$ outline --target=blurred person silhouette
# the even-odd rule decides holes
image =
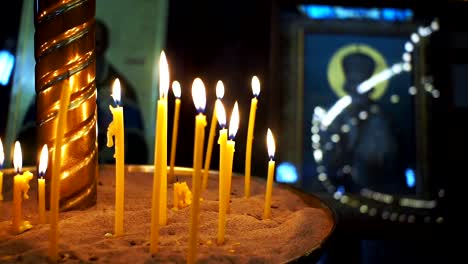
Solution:
[[[332,144],[332,148],[325,152],[324,160],[328,173],[335,178],[335,185],[344,187],[346,191],[357,192],[364,187],[379,191],[386,192],[396,191],[396,178],[398,167],[398,143],[392,127],[390,117],[370,96],[373,90],[371,89],[365,93],[360,93],[356,90],[360,84],[372,76],[376,66],[374,60],[366,54],[358,50],[344,57],[342,61],[342,66],[346,81],[343,88],[352,100],[351,104],[342,111],[323,134],[321,138],[331,138],[334,134],[339,134],[339,141]],[[346,125],[349,129],[342,129]]]
[[[124,110],[125,142],[125,162],[128,164],[146,164],[148,161],[148,150],[144,135],[144,128],[141,111],[139,107],[136,94],[134,89],[124,76],[117,71],[114,66],[110,64],[106,58],[106,52],[109,46],[109,31],[106,25],[100,20],[96,20],[96,27],[95,31],[96,43],[95,49],[96,61],[96,76],[95,80],[97,92],[97,115],[98,137],[98,153],[99,163],[114,163],[114,148],[109,148],[106,146],[107,140],[107,129],[113,118],[108,105],[116,106],[111,96],[112,90],[112,85],[115,79],[119,78],[121,85],[121,104]],[[34,166],[37,162],[37,154],[39,149],[37,145],[36,106],[36,100],[34,99],[28,109],[17,138],[22,143],[23,149],[23,163],[27,166]]]
[[[96,78],[97,94],[98,116],[98,137],[99,159],[99,163],[115,163],[113,156],[115,149],[106,147],[107,139],[107,129],[112,119],[112,115],[109,109],[109,105],[115,105],[111,96],[113,82],[117,77],[121,84],[121,102],[124,111],[125,141],[125,162],[129,164],[146,164],[148,161],[148,150],[144,135],[144,128],[142,116],[139,106],[136,93],[134,89],[129,82],[106,58],[106,52],[109,47],[109,29],[103,21],[96,19],[96,44],[95,48],[96,56]]]

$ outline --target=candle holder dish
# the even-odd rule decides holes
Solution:
[[[202,194],[198,251],[197,261],[204,262],[225,260],[231,263],[246,263],[250,261],[257,263],[271,262],[290,263],[314,263],[319,260],[336,225],[336,216],[333,210],[319,198],[284,184],[276,184],[273,188],[272,219],[262,220],[265,185],[266,179],[252,176],[252,196],[247,199],[243,197],[243,175],[233,173],[231,211],[227,218],[226,237],[224,244],[216,245],[216,239],[218,208],[218,171],[210,171],[207,192]],[[126,165],[125,218],[125,232],[123,236],[113,237],[115,182],[115,165],[101,165],[96,206],[83,210],[66,211],[60,214],[60,226],[59,253],[62,262],[93,261],[99,262],[166,261],[183,264],[186,260],[190,206],[176,210],[172,209],[172,184],[168,184],[168,224],[161,227],[159,250],[153,257],[149,250],[151,197],[153,174],[153,165]],[[35,227],[19,236],[7,232],[10,223],[11,191],[5,192],[0,218],[0,255],[4,260],[22,258],[24,262],[47,263],[47,255],[48,241],[37,237],[48,237],[49,225],[38,224],[36,195],[37,185],[35,168],[24,168],[32,171],[35,176],[31,183],[31,197],[24,205],[25,216]],[[192,168],[175,167],[176,178],[191,185]],[[11,190],[13,170],[8,169],[4,171],[6,178],[4,190]]]

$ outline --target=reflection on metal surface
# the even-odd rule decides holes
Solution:
[[[54,151],[53,144],[56,134],[60,95],[62,89],[72,89],[62,148],[62,159],[60,197],[60,206],[61,210],[79,209],[86,208],[96,203],[96,181],[98,173],[97,160],[96,119],[95,53],[95,0],[36,0],[34,9],[35,35],[35,54],[36,64],[35,75],[36,79],[38,135],[39,147],[46,143],[49,147],[50,157]],[[47,170],[46,180],[50,182],[52,170]],[[69,87],[69,77],[73,77],[73,87]],[[50,183],[47,187],[49,193]],[[49,165],[53,164],[51,159]]]

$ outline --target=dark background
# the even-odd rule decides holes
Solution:
[[[434,85],[441,91],[441,97],[433,103],[433,110],[430,114],[433,124],[428,132],[432,135],[431,147],[429,155],[432,182],[446,186],[446,200],[443,205],[444,224],[437,226],[424,224],[411,226],[375,219],[362,221],[356,214],[336,206],[338,224],[336,231],[326,245],[322,263],[451,263],[456,255],[462,254],[468,232],[466,221],[463,216],[466,209],[466,201],[468,129],[466,125],[468,118],[466,75],[468,62],[468,4],[461,1],[438,1],[431,3],[416,1],[312,1],[316,3],[365,6],[388,6],[413,8],[416,20],[429,22],[435,17],[439,18],[441,31],[434,36],[429,48],[428,68],[434,77]],[[229,90],[225,97],[227,102],[239,101],[241,112],[241,128],[237,137],[241,139],[245,138],[246,125],[251,96],[250,81],[253,74],[258,75],[263,84],[257,116],[254,153],[265,153],[265,157],[254,155],[253,175],[266,175],[266,169],[261,166],[267,160],[264,139],[267,126],[277,131],[283,125],[272,108],[281,104],[281,98],[276,95],[282,88],[277,85],[281,70],[280,63],[274,55],[278,45],[278,14],[283,10],[294,9],[295,5],[306,1],[192,1],[170,0],[166,46],[168,60],[172,61],[174,74],[179,75],[182,86],[190,85],[195,77],[202,76],[208,87],[214,87],[218,79],[222,79]],[[2,1],[0,9],[0,48],[4,47],[9,37],[16,42],[22,0]],[[180,131],[184,131],[177,146],[193,146],[193,109],[185,108],[181,114]],[[11,86],[0,87],[0,137],[4,138]],[[177,156],[177,165],[190,166],[192,162],[190,152]],[[235,158],[234,171],[244,171],[243,158]],[[235,156],[243,157],[246,149],[238,143]],[[183,100],[190,101],[190,95],[185,92]],[[214,93],[209,93],[208,101],[214,101]],[[228,113],[233,105],[227,105]],[[212,110],[208,109],[208,121]]]

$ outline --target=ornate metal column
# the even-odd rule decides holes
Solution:
[[[35,28],[35,57],[36,61],[35,76],[35,86],[37,97],[38,146],[45,144],[49,145],[50,157],[52,156],[58,116],[59,103],[61,90],[69,87],[69,78],[73,75],[73,84],[70,103],[62,147],[60,205],[61,210],[83,209],[96,203],[96,187],[98,171],[96,130],[97,126],[95,71],[95,0],[35,0],[34,16]],[[51,171],[49,168],[45,179],[50,183]],[[47,184],[47,193],[50,193],[50,184]],[[49,166],[54,163],[50,161]]]

